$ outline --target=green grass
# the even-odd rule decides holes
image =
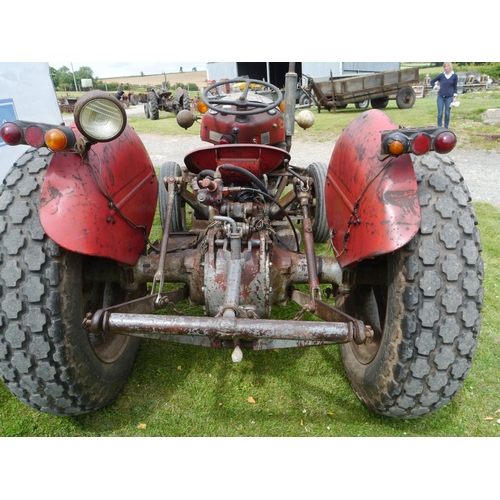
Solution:
[[[232,364],[229,351],[176,345],[157,341],[143,341],[134,369],[120,397],[110,406],[98,412],[78,417],[62,418],[36,412],[22,404],[0,384],[0,436],[298,436],[377,436],[392,437],[415,436],[438,437],[467,436],[500,437],[500,394],[498,390],[500,367],[498,362],[500,319],[500,241],[497,229],[500,223],[500,209],[480,202],[476,207],[482,234],[485,269],[485,302],[480,340],[475,359],[465,384],[451,403],[433,415],[410,421],[400,421],[379,416],[366,409],[355,397],[344,374],[337,346],[258,352],[245,352],[243,363]]]
[[[498,125],[484,125],[481,119],[481,114],[488,109],[500,109],[500,87],[486,92],[468,93],[459,96],[460,106],[452,109],[450,127],[457,135],[457,147],[471,149],[477,148],[490,150],[499,148],[499,141],[489,139],[482,134],[499,134]],[[360,114],[360,111],[350,104],[346,109],[329,112],[323,109],[320,113],[315,112],[315,124],[311,129],[303,131],[297,126],[295,138],[320,141],[330,141],[338,136],[351,120]],[[435,97],[430,95],[417,99],[413,107],[409,109],[399,109],[394,100],[390,100],[388,106],[383,110],[396,125],[408,128],[414,127],[433,126],[437,125],[437,106]]]

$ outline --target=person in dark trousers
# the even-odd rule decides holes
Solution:
[[[452,64],[446,61],[443,65],[444,72],[435,77],[430,81],[430,85],[433,86],[439,81],[439,87],[437,99],[437,106],[438,110],[437,125],[442,128],[443,114],[444,110],[444,127],[449,128],[451,106],[451,103],[455,101],[457,97],[457,88],[458,78],[452,68]]]

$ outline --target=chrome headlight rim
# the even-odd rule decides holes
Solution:
[[[127,124],[127,116],[124,108],[118,100],[113,96],[103,91],[95,90],[97,91],[91,91],[78,99],[75,107],[74,118],[77,129],[91,142],[108,142],[114,140],[122,134]]]

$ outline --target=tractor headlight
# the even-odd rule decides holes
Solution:
[[[116,98],[103,91],[91,91],[84,96],[78,99],[75,109],[74,115],[77,128],[85,137],[94,142],[106,142],[111,141],[120,136],[125,128],[127,122],[125,110]]]

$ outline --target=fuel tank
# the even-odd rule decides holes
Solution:
[[[125,264],[134,265],[146,247],[146,238],[151,228],[155,214],[158,192],[158,181],[149,156],[141,140],[133,129],[127,125],[122,135],[113,141],[93,145],[84,160],[75,153],[62,153],[54,154],[47,171],[40,198],[40,215],[42,226],[49,237],[65,249],[83,254],[112,259]],[[76,136],[81,136],[73,123],[72,128]]]
[[[419,229],[421,220],[417,183],[411,157],[406,154],[396,158],[380,156],[381,136],[380,132],[397,128],[387,115],[379,110],[370,110],[360,115],[349,124],[338,139],[329,163],[325,190],[327,221],[333,235],[332,241],[339,263],[344,266],[393,251],[403,246],[412,239]]]
[[[282,113],[277,110],[272,110],[265,113],[241,117],[223,113],[210,110],[203,117],[201,124],[200,137],[202,141],[214,144],[218,144],[224,136],[230,140],[230,142],[238,143],[274,145],[281,143],[285,141],[285,131],[283,117]]]

